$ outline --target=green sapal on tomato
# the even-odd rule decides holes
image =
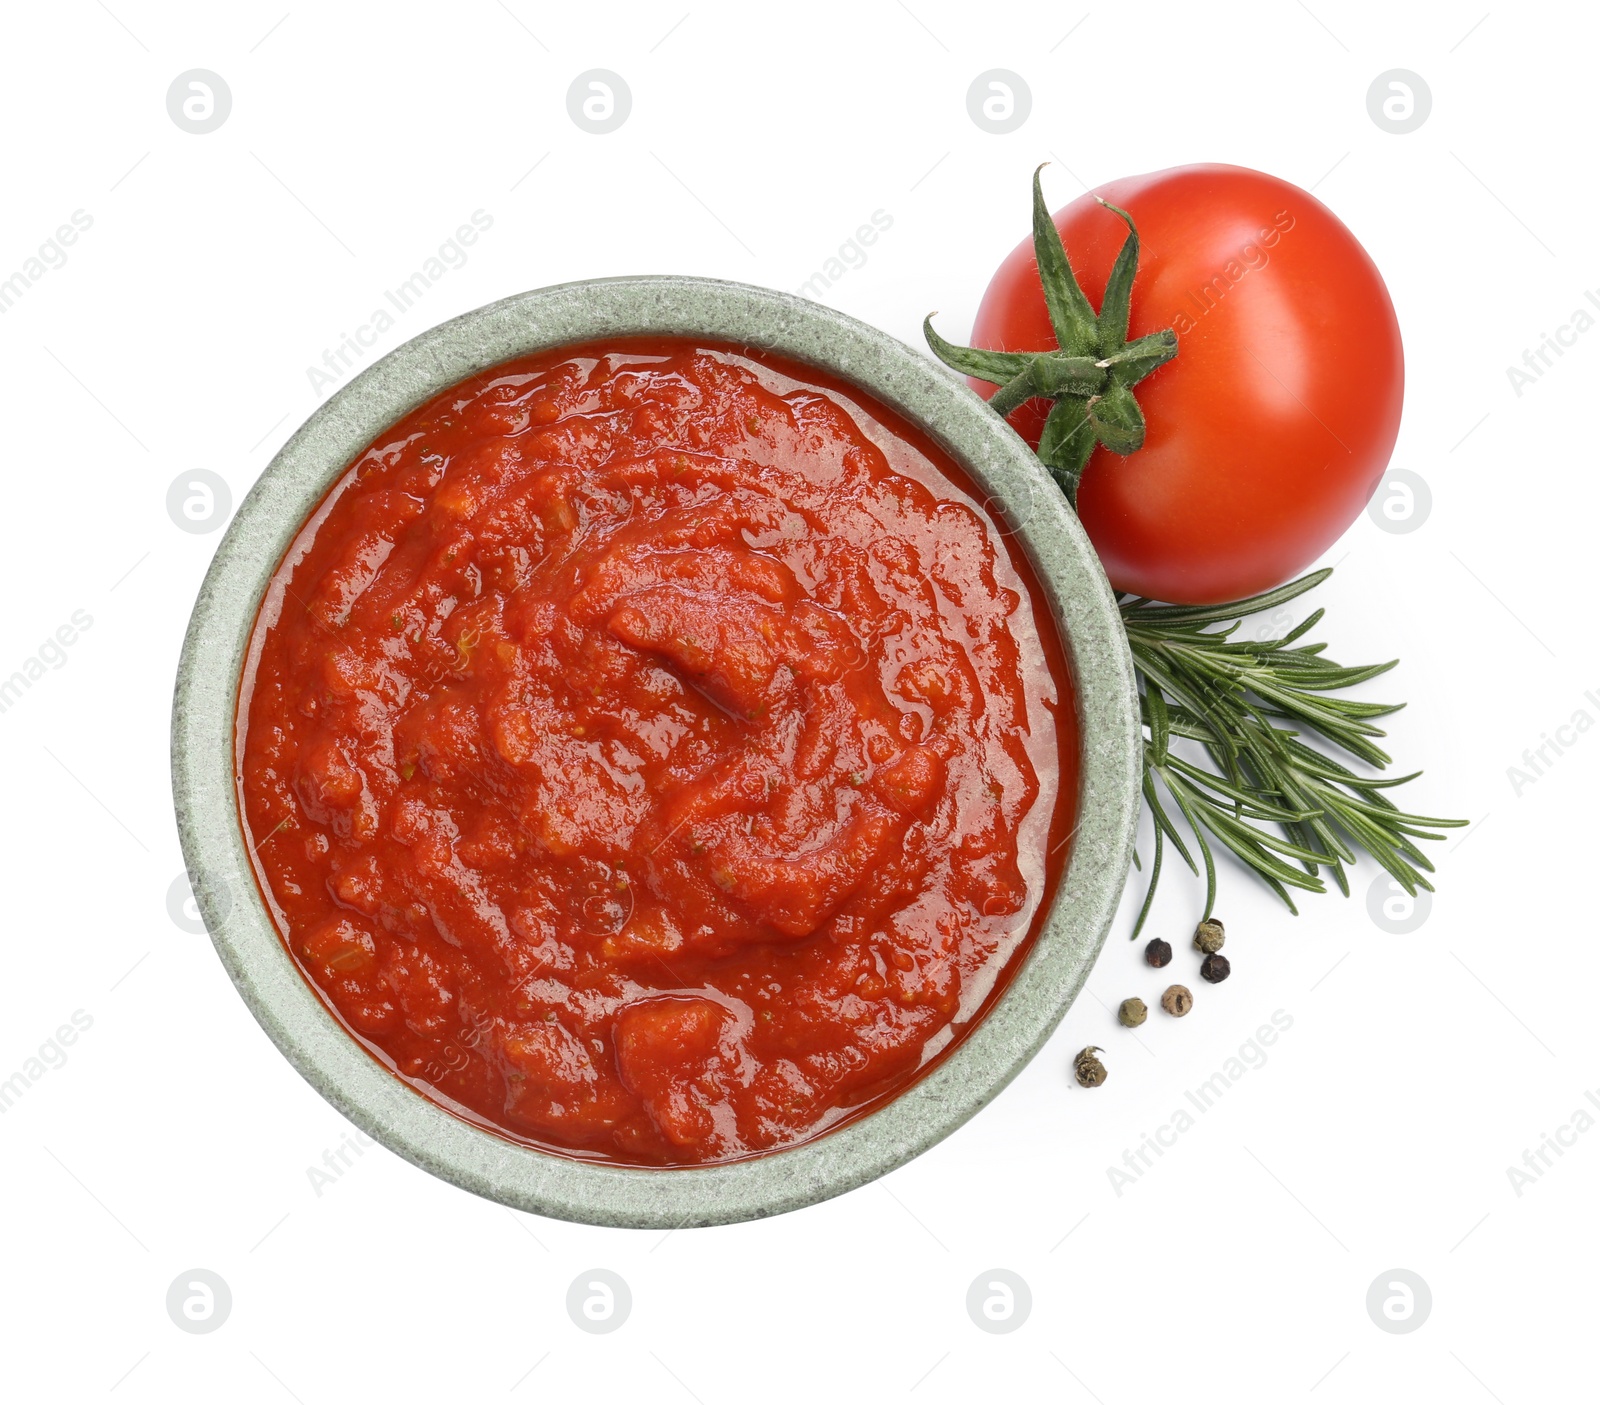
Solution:
[[[1012,251],[991,280],[974,322],[972,348],[993,352],[1058,352],[1031,371],[1050,396],[1068,382],[1070,350],[1108,378],[1098,387],[1073,381],[1059,399],[1061,432],[1044,435],[1051,399],[1013,391],[1002,408],[1067,488],[1114,588],[1179,604],[1215,604],[1262,592],[1301,572],[1332,544],[1360,513],[1382,477],[1396,442],[1403,400],[1403,350],[1394,308],[1378,268],[1349,229],[1322,202],[1290,183],[1246,168],[1206,163],[1106,183],[1048,217],[1036,189],[1035,236]],[[1073,319],[1072,277],[1091,297],[1107,290],[1094,326]],[[990,398],[1013,365],[980,369],[973,386]],[[1153,352],[1127,375],[1106,357],[1143,346]],[[1057,268],[1047,226],[1058,232],[1068,268]],[[1156,344],[1169,328],[1177,343]],[[1046,305],[1052,275],[1056,308]]]

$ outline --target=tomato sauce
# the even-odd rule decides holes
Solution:
[[[746,350],[658,338],[567,349],[493,367],[414,411],[358,457],[302,528],[263,600],[242,685],[237,732],[240,810],[263,892],[293,958],[352,1034],[397,1074],[456,1113],[518,1141],[585,1158],[655,1166],[727,1161],[803,1142],[903,1090],[980,1018],[1032,937],[1064,860],[1076,791],[1077,739],[1062,649],[1025,564],[945,454],[883,408],[820,373]]]

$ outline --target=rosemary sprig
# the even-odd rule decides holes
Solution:
[[[1301,739],[1310,734],[1372,768],[1385,768],[1391,759],[1372,739],[1386,735],[1372,720],[1399,710],[1404,704],[1365,703],[1331,694],[1387,672],[1397,662],[1346,668],[1323,656],[1324,645],[1298,643],[1322,619],[1320,608],[1280,638],[1258,641],[1236,638],[1244,616],[1276,608],[1322,583],[1331,574],[1325,569],[1255,597],[1216,606],[1173,606],[1125,596],[1119,606],[1140,682],[1141,713],[1146,732],[1143,792],[1154,822],[1154,852],[1148,889],[1132,935],[1138,935],[1150,910],[1169,840],[1196,875],[1200,870],[1161,794],[1165,792],[1201,852],[1207,883],[1204,918],[1213,912],[1216,886],[1213,840],[1236,855],[1295,911],[1291,889],[1324,893],[1323,869],[1348,896],[1347,864],[1366,851],[1410,893],[1433,888],[1424,875],[1434,867],[1414,840],[1443,838],[1433,830],[1463,826],[1466,822],[1402,812],[1384,793],[1421,773],[1389,778],[1362,775]],[[1196,743],[1209,768],[1173,750],[1174,738]]]

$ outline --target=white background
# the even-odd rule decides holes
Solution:
[[[1589,732],[1519,796],[1506,770],[1600,691],[1591,605],[1598,331],[1517,397],[1505,370],[1600,288],[1592,85],[1600,26],[1573,6],[1335,4],[1148,5],[868,3],[346,6],[69,1],[8,8],[1,279],[80,209],[93,227],[0,318],[6,538],[0,676],[82,609],[94,624],[0,721],[6,903],[0,1080],[80,1010],[93,1026],[0,1117],[5,1272],[0,1277],[0,1380],[9,1398],[131,1401],[562,1398],[1152,1401],[1533,1399],[1590,1390],[1600,1128],[1583,1134],[1519,1195],[1506,1173],[1600,1088],[1591,814],[1600,734]],[[1198,989],[1194,1014],[1121,1032],[1108,1010],[1166,984],[1126,941],[1127,910],[1059,1035],[993,1107],[908,1168],[831,1203],[760,1224],[666,1234],[601,1230],[521,1216],[452,1188],[374,1146],[317,1195],[306,1172],[349,1131],[256,1028],[207,943],[167,915],[180,864],[166,762],[170,687],[187,613],[219,535],[180,532],[164,507],[174,477],[208,467],[240,497],[318,400],[305,373],[478,208],[494,226],[361,363],[453,314],[524,288],[594,275],[676,270],[796,289],[877,209],[894,225],[825,300],[915,344],[926,310],[961,338],[992,268],[1026,230],[1028,171],[1043,159],[1053,205],[1111,177],[1197,160],[1237,161],[1315,189],[1369,247],[1392,288],[1407,343],[1407,404],[1395,465],[1427,481],[1432,513],[1406,535],[1361,518],[1332,550],[1326,635],[1341,660],[1404,659],[1372,694],[1410,700],[1390,732],[1417,807],[1474,821],[1439,849],[1439,894],[1418,930],[1396,936],[1369,918],[1365,868],[1352,899],[1310,898],[1294,919],[1236,869],[1222,877],[1233,979]],[[1107,1175],[1279,1010],[1293,1027],[1120,1196]],[[599,1266],[631,1285],[632,1316],[610,1336],[580,1333],[564,1309],[568,1284]],[[565,110],[571,79],[600,66],[626,78],[634,109],[610,136],[579,131]],[[986,68],[1016,70],[1034,94],[1028,122],[998,137],[968,119],[966,88]],[[1010,1335],[979,1332],[964,1308],[969,1283],[994,1267],[1023,1276],[1032,1316]],[[167,1286],[193,1267],[221,1275],[234,1303],[219,1331],[189,1336],[168,1319]],[[1393,67],[1422,74],[1434,97],[1427,123],[1397,137],[1368,118],[1367,87]],[[224,76],[234,101],[225,125],[197,137],[167,116],[171,80],[197,66]],[[1368,1284],[1395,1267],[1422,1275],[1433,1313],[1410,1335],[1380,1332],[1365,1309]],[[1199,894],[1174,872],[1154,925],[1181,944]],[[1111,1080],[1093,1093],[1071,1083],[1071,1053],[1103,1044]]]

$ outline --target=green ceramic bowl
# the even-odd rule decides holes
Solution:
[[[995,1097],[1044,1043],[1074,1000],[1100,949],[1124,885],[1135,835],[1141,746],[1132,665],[1112,593],[1084,532],[1023,441],[953,374],[888,335],[820,305],[767,289],[689,277],[635,277],[576,283],[528,292],[463,315],[404,344],[328,399],[286,444],[241,505],[207,574],[190,622],[177,676],[172,737],[175,808],[189,875],[217,951],[251,1011],[299,1073],[357,1126],[415,1164],[467,1190],[530,1212],[603,1225],[664,1228],[725,1223],[790,1211],[852,1189],[897,1167],[949,1134]],[[1077,828],[1067,869],[1034,945],[989,1013],[947,1058],[893,1101],[805,1145],[730,1164],[678,1169],[642,1169],[584,1162],[524,1147],[458,1118],[389,1073],[346,1033],[296,968],[260,899],[242,836],[235,793],[234,715],[239,682],[258,604],[293,535],[333,482],[379,432],[440,391],[486,367],[540,350],[637,334],[686,336],[765,349],[850,381],[940,442],[993,503],[1003,503],[1054,612],[1074,677],[1082,748]]]

